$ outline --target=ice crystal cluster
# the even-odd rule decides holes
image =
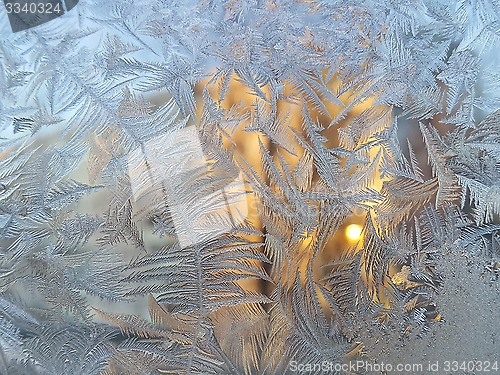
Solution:
[[[494,289],[500,272],[500,5],[497,0],[331,0],[201,0],[81,0],[69,12],[43,24],[13,33],[5,7],[0,8],[0,374],[293,374],[297,364],[338,363],[359,358],[380,361],[397,346],[450,332],[457,314],[487,306],[498,319],[498,306],[463,295],[456,308],[446,310],[447,301],[459,290],[454,280],[470,274],[478,291]],[[493,328],[480,344],[498,355],[498,329]],[[345,227],[354,223],[363,227],[358,240],[345,239]]]

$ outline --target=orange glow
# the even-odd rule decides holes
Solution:
[[[350,240],[355,241],[360,239],[361,237],[362,230],[362,226],[361,226],[357,224],[351,224],[346,228],[345,233],[346,237]]]

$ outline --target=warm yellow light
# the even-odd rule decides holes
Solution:
[[[362,231],[362,227],[360,225],[356,224],[352,224],[347,226],[345,233],[348,239],[353,240],[359,240],[361,236]]]

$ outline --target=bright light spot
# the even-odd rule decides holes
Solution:
[[[361,236],[362,231],[362,227],[360,225],[356,224],[350,224],[352,225],[348,225],[345,232],[348,239],[353,240],[359,240],[359,239]]]

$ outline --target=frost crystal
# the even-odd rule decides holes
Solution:
[[[218,1],[112,0],[46,1],[64,8],[54,16],[26,14],[44,10],[39,1],[21,1],[18,12],[10,0],[0,10],[0,374],[289,374],[301,368],[320,374],[317,364],[340,364],[346,361],[427,363],[446,360],[473,361],[466,371],[478,373],[488,360],[494,370],[499,337],[495,302],[499,294],[500,228],[500,66],[497,56],[500,45],[500,4],[497,0],[333,1],[238,0]],[[466,348],[449,346],[465,337],[473,343]]]

